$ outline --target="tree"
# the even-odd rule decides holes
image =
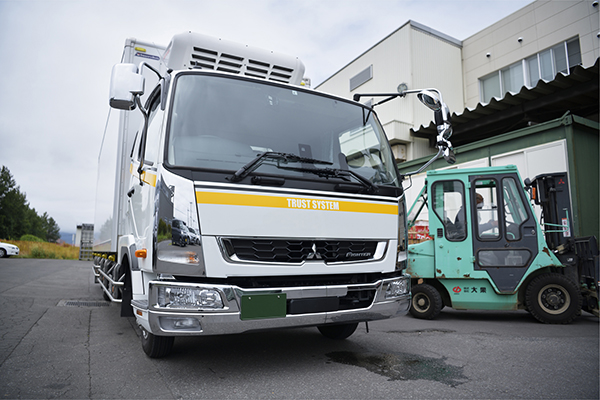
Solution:
[[[55,242],[60,238],[60,229],[54,220],[45,211],[42,216],[38,215],[35,209],[30,207],[27,201],[25,193],[21,192],[10,172],[8,168],[3,165],[0,174],[0,238],[8,239],[13,238],[19,238],[27,233],[41,238],[45,240]]]
[[[60,229],[59,227],[53,218],[48,216],[48,215],[45,211],[41,218],[42,220],[42,226],[45,232],[46,236],[46,240],[50,242],[56,242],[60,237]]]
[[[21,193],[15,181],[7,168],[4,165],[0,171],[0,237],[4,238],[19,237],[25,233],[23,225],[26,218],[27,207],[25,195]]]

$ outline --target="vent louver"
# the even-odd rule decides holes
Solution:
[[[285,83],[291,83],[293,69],[256,60],[249,59],[247,60],[243,57],[224,53],[220,53],[216,51],[202,48],[194,47],[191,56],[190,66],[243,75],[252,77],[265,79]]]
[[[191,32],[174,36],[165,54],[165,62],[170,69],[200,68],[209,70],[218,71],[290,84],[301,84],[304,72],[304,66],[297,58],[262,49],[254,48],[241,44]]]

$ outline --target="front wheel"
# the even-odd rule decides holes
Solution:
[[[7,255],[7,251],[5,249],[1,248],[0,249],[0,258],[8,257]]]
[[[330,339],[338,340],[342,340],[347,338],[353,334],[358,327],[358,323],[348,323],[350,324],[329,325],[317,326],[318,329],[322,335]]]
[[[563,275],[555,273],[551,273],[541,275],[532,280],[527,288],[525,298],[528,311],[540,322],[552,324],[566,324],[570,323],[581,313],[582,301],[582,297],[579,288],[570,279]]]
[[[151,358],[159,358],[167,356],[171,352],[174,342],[174,337],[168,336],[157,336],[148,332],[141,326],[141,336],[142,346],[145,353]]]
[[[443,304],[440,293],[432,286],[428,284],[420,284],[412,287],[412,297],[411,306],[409,311],[412,316],[421,319],[426,319],[430,320],[435,318],[439,315]]]

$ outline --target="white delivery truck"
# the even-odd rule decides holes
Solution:
[[[171,350],[175,336],[228,334],[273,328],[316,326],[325,337],[342,340],[353,333],[359,323],[389,318],[406,313],[410,303],[409,276],[405,273],[407,242],[403,188],[389,145],[374,110],[357,102],[313,91],[302,85],[304,66],[298,59],[194,33],[176,34],[167,48],[127,39],[122,61],[113,68],[110,91],[111,108],[99,159],[93,270],[107,300],[121,302],[123,316],[134,315],[141,329],[143,350],[151,357],[166,356]]]

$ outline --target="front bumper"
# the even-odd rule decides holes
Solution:
[[[383,279],[373,283],[352,285],[339,285],[300,287],[289,287],[250,289],[227,285],[195,284],[186,284],[170,281],[152,281],[149,285],[149,301],[132,300],[134,312],[140,324],[151,333],[161,336],[187,336],[232,334],[258,330],[370,321],[386,319],[405,314],[410,307],[410,283],[409,276],[405,274],[399,277]],[[198,309],[175,309],[158,306],[159,287],[180,286],[198,289],[215,290],[219,292],[223,301],[223,307],[219,309],[202,310]],[[258,317],[244,318],[243,299],[256,295],[282,295],[287,303],[287,312],[277,317]],[[325,311],[311,311],[310,306],[299,311],[289,305],[294,301],[299,302],[323,304],[342,298],[353,292],[372,293],[372,301],[357,308],[336,309]],[[399,282],[406,285],[406,292],[386,297],[386,292],[391,285]]]
[[[9,256],[15,256],[19,255],[19,248],[15,246],[3,246],[5,247],[1,247],[6,251],[6,255]]]

